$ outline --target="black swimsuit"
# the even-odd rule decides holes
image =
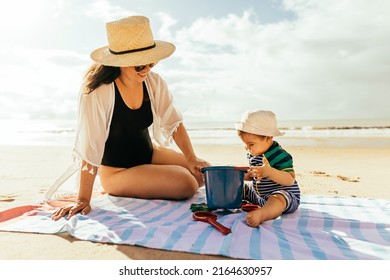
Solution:
[[[127,168],[144,164],[150,164],[151,162],[153,151],[153,147],[149,133],[148,128],[153,122],[150,99],[144,82],[143,84],[143,102],[140,108],[134,110],[128,107],[123,100],[115,83],[115,102],[112,120],[110,126],[109,136],[105,144],[105,148],[103,157],[102,164],[107,166]]]

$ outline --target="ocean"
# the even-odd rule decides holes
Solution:
[[[278,137],[275,139],[283,145],[296,146],[352,146],[361,147],[362,145],[367,147],[390,148],[390,119],[371,119],[361,120],[355,119],[353,120],[299,120],[279,121],[278,125],[280,130],[284,132],[284,136]],[[46,145],[66,146],[73,145],[76,131],[76,120],[0,120],[0,125],[2,129],[2,135],[0,138],[0,145]],[[205,122],[187,121],[185,124],[193,144],[220,144],[218,145],[240,144],[241,142],[236,133],[233,121]]]

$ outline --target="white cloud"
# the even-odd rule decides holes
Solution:
[[[390,71],[390,55],[386,46],[390,46],[390,20],[385,15],[386,6],[390,8],[390,2],[382,1],[373,4],[366,1],[323,1],[287,0],[284,7],[296,13],[296,20],[265,24],[257,21],[253,10],[244,13],[240,16],[232,14],[219,18],[200,18],[191,25],[177,32],[175,41],[178,47],[175,57],[181,64],[176,71],[169,72],[170,85],[182,107],[189,112],[194,112],[197,108],[202,107],[202,112],[209,113],[217,105],[224,104],[224,110],[220,110],[219,118],[236,117],[243,111],[252,107],[261,107],[273,110],[284,119],[311,118],[321,118],[390,117],[389,111],[386,104],[390,104],[388,75]],[[384,103],[378,104],[375,109],[366,107],[368,99],[377,97],[385,98]],[[183,100],[191,97],[191,101]]]
[[[160,11],[155,14],[157,19],[158,18],[159,18],[161,22],[159,26],[158,26],[158,30],[156,34],[154,31],[154,35],[155,39],[160,40],[162,39],[167,40],[171,40],[173,36],[171,29],[177,24],[177,20],[175,19],[170,15],[166,13]],[[154,22],[149,23],[151,24],[151,25],[153,29]]]
[[[0,58],[3,62],[0,67],[1,76],[0,77],[1,88],[2,109],[0,113],[0,118],[51,118],[55,117],[60,118],[74,118],[77,105],[77,98],[80,85],[86,62],[85,56],[65,50],[51,50],[29,49],[19,47],[11,49],[4,49],[0,54]],[[12,61],[7,58],[11,57]]]
[[[136,12],[123,8],[123,6],[117,5],[112,3],[112,1],[106,0],[98,0],[90,2],[85,10],[85,14],[90,17],[93,18],[97,18],[103,21],[104,23],[112,21],[132,15],[136,15]]]

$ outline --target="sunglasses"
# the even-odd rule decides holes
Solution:
[[[146,68],[148,65],[150,69],[151,68],[154,67],[155,63],[149,63],[151,64],[144,65],[134,66],[136,72],[140,72]]]

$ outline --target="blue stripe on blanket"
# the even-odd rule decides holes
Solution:
[[[207,239],[208,241],[209,236],[212,232],[212,230],[211,228],[207,228],[201,232],[193,245],[191,252],[196,253],[200,253],[202,252],[202,248],[204,248],[206,241]]]
[[[280,250],[280,254],[281,252],[282,259],[289,260],[294,259],[293,257],[292,250],[287,240],[287,238],[282,227],[283,219],[276,219],[273,224],[272,224],[275,229],[276,234],[277,233],[278,239],[278,243]]]
[[[351,251],[345,250],[344,249],[347,245],[347,243],[341,238],[337,235],[330,233],[331,240],[332,240],[334,244],[337,248],[343,255],[346,259],[357,259],[356,255]],[[322,211],[324,222],[323,229],[324,233],[327,229],[332,229],[334,226],[334,221],[332,217],[327,211],[328,211],[325,205],[327,204],[323,203],[322,205],[323,205]],[[323,199],[320,200],[323,201]]]
[[[302,216],[299,221],[298,226],[300,234],[303,238],[304,242],[305,242],[307,247],[310,248],[314,258],[317,259],[327,259],[326,255],[321,251],[317,243],[313,238],[309,230],[307,230],[308,220],[309,214],[307,210],[305,209],[301,209]]]
[[[257,230],[253,230],[250,235],[250,242],[249,242],[252,246],[251,245],[249,249],[250,251],[249,253],[250,259],[262,259],[261,255],[261,251],[259,250],[260,246],[260,240],[261,236],[259,232],[259,229],[255,229]]]

